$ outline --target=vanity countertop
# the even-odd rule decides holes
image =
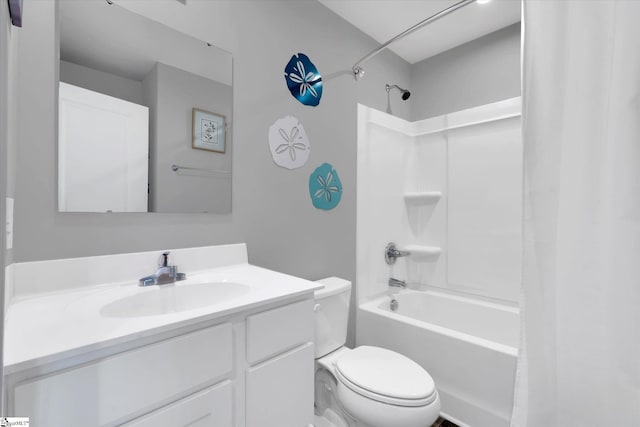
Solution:
[[[267,305],[308,295],[323,286],[317,283],[243,263],[188,274],[187,280],[167,285],[140,287],[136,282],[132,282],[77,288],[13,299],[9,305],[5,322],[4,352],[5,374],[35,367],[109,346],[126,342]],[[145,301],[142,295],[163,292],[172,292],[172,288],[197,285],[202,287],[237,283],[244,285],[243,292],[228,297],[224,296],[206,303],[199,302],[200,307],[188,310],[174,311],[169,307],[164,314],[125,315],[110,308],[123,306],[119,302],[131,296],[135,301]]]

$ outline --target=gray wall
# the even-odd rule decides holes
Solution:
[[[225,153],[214,152],[192,149],[192,108],[196,108],[225,116],[229,124],[232,119],[232,87],[185,71],[171,66],[159,63],[154,67],[157,95],[156,104],[150,106],[155,128],[150,145],[150,154],[153,170],[150,176],[150,207],[153,212],[194,212],[227,213],[231,211],[231,176],[223,176],[186,170],[178,174],[170,169],[172,164],[207,170],[232,171],[232,138],[231,125],[227,132]]]
[[[158,116],[156,107],[158,104],[158,69],[157,64],[146,75],[142,82],[142,105],[149,107],[149,152],[148,172],[149,180],[149,192],[148,209],[150,212],[154,211],[154,206],[152,193],[155,186],[154,178],[157,173],[157,162],[153,161],[153,154],[158,151],[154,147],[158,138]]]
[[[125,78],[120,76],[91,68],[73,63],[60,60],[60,81],[84,88],[90,90],[122,99],[138,104],[144,105],[142,99],[142,82]]]
[[[0,37],[0,224],[5,224],[6,220],[5,214],[6,210],[7,184],[7,165],[8,167],[7,155],[9,142],[9,110],[10,100],[8,91],[10,86],[9,79],[10,56],[11,24],[6,1],[0,4],[0,30],[2,33]],[[5,237],[6,237],[3,227],[0,231],[0,256],[2,270],[0,273],[0,284],[2,287],[0,294],[4,295],[4,268],[7,263]]]
[[[386,107],[385,82],[392,79],[400,84],[409,84],[409,65],[388,51],[367,63],[367,77],[356,83],[348,72],[355,60],[374,48],[377,44],[315,1],[229,1],[233,31],[234,77],[234,98],[233,213],[228,215],[186,214],[88,214],[56,212],[56,108],[57,41],[54,3],[50,0],[25,0],[24,7],[30,23],[22,30],[19,64],[20,71],[17,81],[20,92],[20,136],[16,198],[17,217],[15,251],[16,262],[240,242],[247,242],[251,263],[311,279],[334,275],[354,280],[355,274],[356,103],[360,102],[382,110]],[[267,140],[268,127],[280,117],[291,114],[299,117],[312,143],[312,153],[307,166],[293,171],[283,169],[272,163]],[[324,76],[324,94],[321,104],[314,108],[301,105],[287,91],[282,71],[290,57],[297,52],[308,53]],[[342,178],[344,193],[341,204],[330,212],[316,210],[311,204],[307,188],[309,174],[324,161],[332,163]],[[397,114],[409,118],[409,106],[397,107]],[[39,127],[32,126],[31,117],[39,117]],[[215,11],[217,2],[207,2]]]
[[[5,202],[7,194],[7,181],[6,176],[7,164],[8,128],[7,129],[8,121],[9,98],[8,94],[9,86],[9,44],[11,27],[8,15],[7,3],[3,2],[0,6],[0,31],[2,32],[0,36],[0,224],[5,224],[6,220],[5,212],[6,207]],[[5,268],[8,262],[7,257],[5,235],[4,230],[0,230],[0,267],[2,268],[0,272],[0,318],[2,321],[2,327],[0,331],[0,413],[4,414],[3,405],[4,400],[3,347],[5,313],[4,312],[5,274]]]
[[[16,56],[19,30],[11,25],[10,17],[8,9],[8,2],[1,2],[0,7],[0,224],[6,224],[6,197],[14,197],[16,157],[16,129],[15,122],[17,111],[15,81],[17,69]],[[13,263],[13,250],[6,250],[6,238],[3,227],[0,236],[0,318],[4,326],[5,310],[5,267]],[[0,328],[0,413],[4,413],[3,408],[4,399],[3,395],[4,391],[2,370],[3,364],[3,344],[4,328]]]
[[[520,23],[505,28],[415,64],[411,65],[411,119],[415,121],[506,99],[521,95],[520,73]]]
[[[5,224],[5,197],[14,197],[15,193],[17,160],[17,128],[16,124],[17,110],[17,89],[15,84],[17,72],[17,54],[20,29],[11,25],[7,4],[2,4],[1,17],[2,35],[0,39],[0,145],[0,192],[0,206],[1,224]],[[12,264],[14,256],[14,250],[6,250],[5,259],[7,264]],[[6,246],[3,242],[1,247],[3,251]],[[0,233],[3,239],[5,233]]]

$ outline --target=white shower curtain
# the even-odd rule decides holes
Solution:
[[[543,427],[640,426],[640,0],[524,0],[523,102],[525,161],[525,192],[523,291],[523,332],[517,377],[516,394],[512,427]]]

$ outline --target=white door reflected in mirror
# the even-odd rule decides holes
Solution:
[[[59,89],[59,211],[84,212],[148,212],[148,153],[149,111],[148,107],[61,82]]]

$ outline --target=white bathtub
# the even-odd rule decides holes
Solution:
[[[517,308],[433,291],[413,291],[408,290],[378,298],[360,305],[357,314],[357,345],[374,345],[391,349],[408,356],[423,366],[434,379],[442,401],[442,415],[461,426],[482,427],[496,427],[509,426],[512,408],[519,332],[519,312]],[[398,309],[393,313],[390,308],[391,299],[398,300]]]

